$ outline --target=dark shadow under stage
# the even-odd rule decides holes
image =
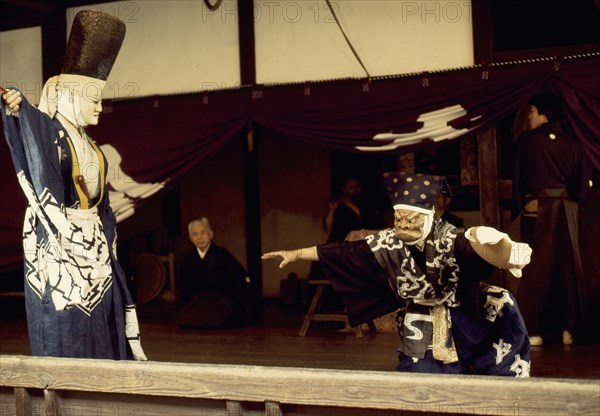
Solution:
[[[266,302],[263,306],[262,325],[223,330],[199,330],[179,328],[175,321],[173,309],[168,305],[157,303],[144,304],[138,307],[143,349],[150,360],[164,362],[258,365],[265,366],[382,371],[395,371],[398,336],[394,333],[375,333],[366,329],[362,338],[357,338],[353,332],[340,330],[338,323],[326,322],[313,322],[306,337],[300,337],[299,333],[304,313],[304,308],[284,306],[277,302]],[[600,379],[600,339],[594,342],[567,346],[555,344],[532,347],[532,366],[531,373],[533,377],[588,379]],[[7,299],[0,299],[4,305],[0,319],[0,355],[30,355],[25,318],[18,313],[19,301],[13,300],[17,308],[11,308],[12,313],[6,313]]]

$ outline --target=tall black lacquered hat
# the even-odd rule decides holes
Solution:
[[[404,205],[416,208],[421,211],[428,212],[432,210],[438,197],[442,193],[452,196],[451,192],[445,177],[438,175],[431,175],[418,173],[412,174],[406,174],[395,172],[383,173],[385,186],[391,202],[395,209],[397,206]]]
[[[61,73],[68,74],[81,75],[106,81],[113,66],[125,36],[125,24],[120,20],[108,14],[91,10],[82,10],[75,15],[67,44],[65,56]]]

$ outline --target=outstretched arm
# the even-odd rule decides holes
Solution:
[[[470,242],[472,248],[480,257],[492,265],[502,269],[507,269],[516,277],[521,277],[521,269],[525,267],[531,260],[532,250],[527,243],[513,242],[508,235],[497,230],[491,227],[480,226],[470,228],[465,232],[465,236]]]
[[[280,264],[279,263],[279,268],[283,268],[288,264],[295,261],[300,260],[305,260],[314,261],[318,260],[317,249],[315,245],[311,247],[292,250],[276,251],[263,254],[261,258],[264,259],[274,259],[281,258],[282,260]]]

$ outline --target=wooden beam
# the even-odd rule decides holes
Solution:
[[[571,414],[596,416],[600,410],[600,391],[597,380],[585,380],[538,378],[518,379],[506,377],[432,374],[413,374],[409,373],[229,365],[220,365],[100,360],[0,355],[0,385],[26,389],[49,389],[61,392],[63,404],[69,396],[66,391],[114,394],[115,401],[134,400],[142,414],[144,402],[162,398],[196,399],[264,403],[270,402],[270,411],[276,411],[275,407],[293,406],[368,409],[369,414],[377,410],[410,410],[432,415],[445,413],[478,415],[501,414],[535,414],[549,416]],[[76,396],[81,400],[81,392]]]
[[[498,181],[497,151],[496,134],[495,126],[477,135],[478,151],[479,192],[482,225],[490,226],[496,228],[500,228],[499,200]]]
[[[474,63],[483,65],[488,64],[491,62],[494,50],[493,33],[494,24],[493,24],[490,0],[479,0],[471,2],[473,26],[473,39]]]
[[[256,83],[256,67],[255,44],[254,17],[254,2],[251,0],[238,0],[238,33],[239,43],[240,65],[240,77],[242,85],[252,85]]]
[[[260,196],[259,157],[259,142],[256,138],[256,130],[251,126],[249,126],[245,143],[244,166],[244,185],[246,224],[246,247],[247,269],[248,274],[251,279],[247,301],[247,316],[250,324],[260,324],[262,317],[260,304],[262,297],[262,264],[261,257],[262,253],[261,232]]]
[[[262,263],[261,259],[262,247],[260,202],[259,141],[259,130],[249,124],[245,144],[244,171],[244,184],[246,227],[246,246],[247,272],[252,280],[250,286],[250,297],[248,301],[248,315],[250,323],[259,324],[262,319],[261,315],[256,312],[260,309],[258,305],[262,298]],[[238,0],[237,4],[238,10],[238,29],[240,65],[240,81],[242,85],[256,85],[256,62],[254,16],[254,2],[250,0]]]

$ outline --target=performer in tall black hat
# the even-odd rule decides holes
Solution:
[[[270,252],[263,255],[264,259],[281,258],[280,268],[296,260],[319,260],[328,278],[345,303],[351,325],[359,325],[394,311],[401,340],[398,371],[442,373],[469,373],[528,377],[530,370],[529,340],[525,326],[513,296],[504,289],[479,282],[491,276],[494,266],[511,270],[517,277],[529,261],[531,251],[526,244],[512,242],[507,235],[489,227],[471,227],[464,234],[435,214],[437,198],[450,192],[444,176],[390,172],[383,176],[394,210],[394,227],[373,233],[360,240],[329,243],[301,249]]]
[[[117,18],[100,12],[85,10],[75,16],[61,73],[45,82],[38,109],[34,107],[15,89],[4,90],[0,102],[6,137],[18,178],[28,202],[23,232],[25,260],[25,296],[30,342],[33,355],[64,357],[146,360],[141,344],[136,313],[123,271],[116,258],[116,222],[108,200],[108,193],[105,188],[108,167],[106,159],[98,147],[86,134],[85,126],[97,124],[101,111],[102,91],[125,36],[125,24]]]

